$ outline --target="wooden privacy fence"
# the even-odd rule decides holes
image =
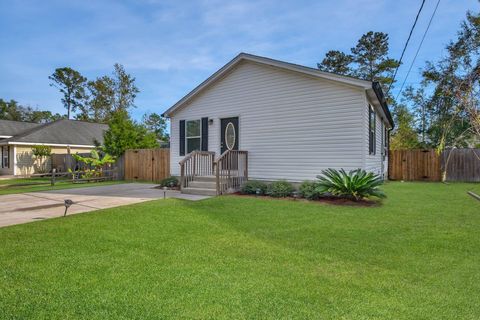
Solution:
[[[170,153],[169,149],[135,149],[126,151],[124,157],[125,179],[128,180],[135,180],[152,181],[157,182],[170,176]]]
[[[446,181],[480,182],[480,149],[451,149],[444,151],[441,155],[437,154],[435,150],[430,149],[428,150],[389,150],[389,179],[393,180],[416,181],[441,181],[442,171],[446,165]]]
[[[393,180],[416,181],[441,181],[441,164],[440,157],[436,154],[435,150],[389,150],[389,179]]]
[[[475,182],[480,182],[480,149],[468,149],[456,149],[446,150],[442,155],[442,168],[446,167],[446,181],[452,181]]]

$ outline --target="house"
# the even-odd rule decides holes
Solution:
[[[37,159],[33,156],[32,147],[38,145],[43,145],[50,146],[53,154],[69,154],[90,152],[95,146],[95,141],[103,143],[103,133],[108,127],[108,125],[71,120],[62,119],[46,124],[38,124],[14,121],[0,120],[0,175],[27,175],[35,173],[38,168],[42,166],[49,167],[49,163],[40,164]]]
[[[183,191],[189,193],[219,194],[237,190],[246,179],[269,181],[283,179],[293,182],[312,180],[325,169],[333,168],[349,170],[361,168],[385,177],[387,173],[388,132],[393,128],[393,121],[379,83],[320,71],[316,69],[249,54],[241,53],[167,110],[164,115],[170,118],[171,128],[171,174],[181,177]]]

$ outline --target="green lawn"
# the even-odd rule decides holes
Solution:
[[[15,178],[11,179],[0,180],[0,195],[20,193],[31,192],[35,192],[53,190],[95,186],[123,183],[122,181],[110,181],[90,183],[80,183],[74,184],[69,180],[58,180],[52,187],[50,178]]]
[[[465,191],[479,188],[470,184],[389,183],[384,188],[389,197],[378,207],[345,207],[295,201],[226,196],[195,202],[176,200],[163,200],[32,223],[0,229],[0,318],[43,319],[156,319],[161,318],[292,319],[480,319],[480,202],[468,196]]]

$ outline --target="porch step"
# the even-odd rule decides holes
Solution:
[[[211,181],[210,180],[206,181],[195,179],[195,180],[190,182],[188,186],[194,188],[199,188],[212,189],[216,190],[216,182],[215,180]]]
[[[194,179],[195,182],[214,182],[215,184],[216,180],[216,177],[212,175],[213,176],[195,176]]]
[[[216,190],[214,187],[213,189],[209,188],[188,187],[187,187],[186,188],[182,188],[181,192],[185,194],[203,195],[210,196],[215,196],[216,194]]]

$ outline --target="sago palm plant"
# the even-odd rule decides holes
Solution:
[[[327,169],[322,171],[321,175],[317,176],[318,181],[317,184],[317,191],[321,193],[329,193],[336,196],[352,199],[357,201],[372,196],[380,198],[383,198],[387,196],[378,188],[383,182],[379,176],[361,169],[352,170],[347,173],[345,170]]]

